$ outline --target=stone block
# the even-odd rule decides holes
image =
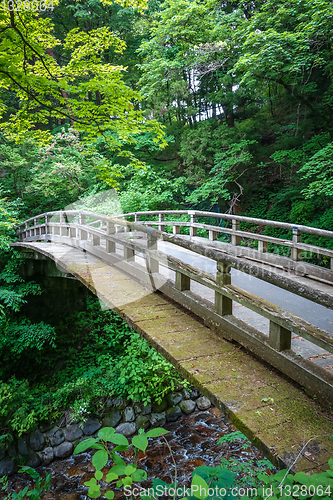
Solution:
[[[83,433],[83,432],[79,424],[68,424],[64,430],[65,439],[68,441],[72,442],[82,437]]]
[[[178,405],[171,408],[169,408],[166,412],[166,418],[167,422],[175,422],[178,418],[182,416],[182,412],[179,406]]]
[[[104,418],[102,423],[104,428],[105,427],[116,427],[121,420],[122,416],[120,410],[113,408],[107,412]]]
[[[51,447],[46,447],[48,448],[44,448],[42,451],[38,452],[42,465],[48,465],[54,458],[54,449]]]
[[[7,476],[8,476],[14,473],[16,468],[14,462],[11,460],[2,460],[4,461],[0,461],[0,477]]]
[[[136,414],[137,415],[141,413],[142,411],[141,405],[138,403],[134,403],[133,408]]]
[[[152,405],[149,403],[144,406],[143,405],[142,411],[142,415],[149,415],[152,411]]]
[[[190,399],[188,400],[184,400],[180,402],[179,406],[183,413],[184,413],[187,415],[188,415],[193,412],[196,406],[196,402]]]
[[[136,420],[135,422],[137,429],[147,429],[150,425],[150,417],[147,415],[140,415]]]
[[[45,444],[45,439],[44,435],[39,431],[41,430],[36,430],[35,432],[30,435],[30,446],[33,451],[38,451],[42,450]]]
[[[65,441],[58,446],[54,448],[54,453],[56,458],[65,458],[71,455],[73,451],[74,445],[73,447],[73,443]]]
[[[65,439],[63,431],[57,427],[53,427],[53,428],[45,433],[45,436],[50,445],[54,447],[60,445]]]
[[[39,467],[41,464],[41,460],[39,454],[35,452],[31,452],[33,453],[30,453],[26,462],[25,465],[34,468]]]
[[[158,427],[163,426],[166,422],[166,416],[165,412],[161,412],[163,413],[152,413],[150,416],[150,422],[152,427]]]
[[[131,422],[127,422],[121,424],[116,427],[115,432],[123,435],[127,437],[131,436],[132,435],[136,432],[136,427],[135,423]]]
[[[196,399],[200,396],[200,392],[197,389],[193,388],[190,392],[190,398],[192,399]]]
[[[118,409],[125,409],[128,403],[124,398],[114,398],[112,401],[112,405]]]
[[[133,422],[135,419],[135,413],[133,408],[129,406],[125,408],[124,413],[124,418],[125,422]]]
[[[179,404],[182,399],[182,394],[178,392],[174,393],[171,393],[166,396],[167,405],[173,407]]]
[[[99,421],[99,420],[91,418],[88,418],[84,424],[83,426],[83,430],[84,434],[88,435],[92,435],[93,434],[102,427],[102,425]]]
[[[199,410],[205,410],[211,407],[211,403],[209,399],[207,397],[203,396],[199,398],[198,398],[196,402]]]
[[[18,451],[21,456],[28,456],[29,454],[29,450],[28,435],[18,438],[17,447],[18,445]]]

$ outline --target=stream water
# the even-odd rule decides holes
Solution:
[[[188,416],[182,416],[178,421],[162,426],[170,432],[165,436],[168,446],[162,437],[150,440],[145,456],[141,451],[137,457],[138,467],[147,471],[148,479],[140,484],[143,488],[151,487],[151,481],[157,477],[170,484],[174,481],[176,462],[178,483],[180,487],[189,486],[194,468],[203,465],[217,466],[221,464],[221,456],[229,460],[234,459],[243,464],[253,463],[255,469],[257,461],[263,458],[259,451],[253,446],[244,449],[241,442],[217,444],[220,438],[236,430],[224,414],[216,408],[212,407],[208,410],[202,411],[197,410]],[[92,478],[94,469],[91,463],[91,454],[87,452],[79,455],[56,461],[45,467],[41,467],[37,469],[42,476],[48,471],[52,477],[50,492],[43,495],[42,500],[86,500],[88,488],[83,484]],[[29,484],[33,484],[28,476],[24,474],[17,474],[10,477],[10,490],[18,492]],[[135,461],[133,450],[128,450],[121,453],[124,459],[129,463]],[[127,499],[122,491],[115,491],[115,500]],[[171,456],[168,444],[173,452]],[[106,466],[105,471],[110,468]]]

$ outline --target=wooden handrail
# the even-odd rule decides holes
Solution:
[[[82,214],[102,220],[106,220],[114,218],[121,219],[127,217],[132,217],[144,215],[193,215],[196,217],[207,217],[225,220],[232,220],[249,223],[261,226],[267,226],[291,230],[292,232],[296,227],[299,232],[311,234],[324,237],[333,238],[333,231],[325,230],[302,225],[249,217],[202,211],[185,210],[163,211],[149,211],[135,212],[113,216],[106,215],[84,210],[66,210],[64,211],[49,212],[42,214],[40,214],[24,221],[24,223],[28,223],[34,219],[49,216],[59,215],[60,213],[64,213],[67,215],[77,215]],[[172,225],[177,224],[177,221],[173,221],[165,220],[165,225]],[[157,226],[159,221],[149,221]],[[220,229],[221,232],[224,229],[219,226],[212,226]]]
[[[280,246],[290,248],[292,261],[298,261],[302,260],[302,250],[329,257],[331,264],[331,270],[333,270],[333,250],[322,247],[301,242],[300,235],[302,232],[312,234],[323,237],[333,238],[333,231],[329,231],[300,225],[247,217],[201,211],[183,210],[165,211],[147,211],[127,213],[117,217],[118,225],[127,227],[125,218],[134,217],[138,223],[141,216],[159,215],[159,220],[153,221],[140,221],[140,230],[145,232],[143,226],[157,226],[164,234],[166,226],[173,227],[174,234],[180,234],[180,227],[189,227],[191,236],[196,236],[198,229],[203,229],[209,232],[209,239],[214,241],[217,237],[218,233],[226,234],[231,236],[231,242],[233,246],[239,246],[241,242],[241,238],[251,240],[258,241],[258,251],[262,253],[269,254],[269,243]],[[104,214],[100,214],[86,210],[68,210],[66,211],[49,212],[27,219],[20,227],[19,235],[25,235],[27,231],[30,231],[30,235],[39,231],[40,223],[36,227],[35,221],[43,217],[49,220],[54,216],[69,218],[74,217],[78,218],[83,217],[93,219],[97,219],[86,223],[90,226],[99,223],[104,224],[116,218]],[[274,227],[287,229],[292,231],[292,239],[284,239],[246,231],[240,230],[238,225],[241,221],[258,225],[265,225]],[[233,228],[226,228],[209,224],[205,224],[196,222],[197,216],[231,220],[233,224]],[[165,220],[165,215],[190,215],[191,221],[173,221]],[[322,267],[317,266],[319,270]],[[33,222],[32,226],[29,225]]]

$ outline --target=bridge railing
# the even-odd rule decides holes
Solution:
[[[207,231],[209,240],[214,241],[217,239],[219,233],[229,235],[231,240],[231,244],[235,246],[241,245],[241,240],[256,240],[258,251],[264,253],[269,251],[269,243],[280,246],[289,248],[291,252],[290,258],[295,261],[301,261],[302,257],[303,251],[326,256],[330,258],[330,267],[333,271],[333,250],[318,246],[301,242],[301,233],[315,235],[319,237],[333,238],[333,231],[325,230],[302,225],[234,215],[202,211],[182,210],[179,211],[147,211],[127,213],[121,216],[125,218],[134,217],[136,222],[140,222],[140,217],[158,216],[158,221],[150,220],[141,221],[141,223],[152,227],[156,226],[159,230],[164,231],[166,226],[171,226],[174,234],[180,234],[180,227],[190,227],[190,237],[198,236],[198,229],[203,229]],[[284,229],[290,231],[291,238],[289,239],[275,237],[266,235],[261,232],[246,231],[240,230],[240,222],[255,226],[255,231],[259,228],[270,227],[278,229]],[[214,224],[206,224],[197,222],[197,218],[211,218],[217,220],[222,220],[231,222],[231,228],[226,227]],[[181,216],[186,215],[190,216],[190,221],[173,221],[168,217],[175,215]]]
[[[333,309],[333,295],[312,290],[303,283],[301,288],[294,279],[283,277],[250,260],[245,263],[241,258],[203,244],[202,240],[189,240],[177,234],[169,234],[141,224],[136,213],[136,223],[124,220],[129,214],[117,219],[87,211],[68,211],[42,214],[27,221],[20,226],[20,241],[53,241],[84,249],[103,260],[119,266],[145,283],[152,284],[154,289],[158,289],[202,318],[206,324],[226,338],[233,339],[299,383],[306,387],[310,394],[314,394],[323,401],[333,402],[333,374],[310,361],[299,357],[291,348],[291,335],[295,334],[324,349],[329,353],[333,353],[333,335],[270,303],[238,287],[231,284],[231,269],[235,268],[303,296]],[[157,240],[166,241],[187,249],[216,261],[216,275],[210,274],[158,250]],[[255,312],[269,321],[269,334],[265,334],[237,318],[233,314],[233,302],[238,303]],[[206,301],[191,290],[191,282],[196,282],[213,291],[215,299],[213,303]],[[147,240],[134,241],[125,236],[122,232],[138,231],[147,235]],[[161,271],[161,265],[175,272],[174,282],[167,280]],[[144,267],[136,261],[136,255],[147,259]]]
[[[333,238],[333,231],[325,230],[302,225],[297,225],[276,221],[225,214],[201,211],[181,210],[175,211],[146,211],[129,213],[117,216],[118,220],[133,218],[135,222],[143,226],[154,227],[163,232],[167,229],[172,229],[173,235],[180,235],[182,227],[189,228],[189,236],[194,237],[198,235],[198,230],[202,230],[200,234],[207,233],[212,247],[217,239],[219,233],[230,236],[230,242],[218,242],[220,247],[235,255],[243,254],[249,258],[258,259],[277,266],[287,267],[295,270],[299,273],[313,275],[321,279],[333,281],[333,274],[327,273],[322,261],[318,259],[316,265],[310,264],[303,260],[303,252],[308,252],[312,255],[328,257],[330,264],[329,270],[333,271],[333,250],[324,247],[301,242],[301,234],[310,234],[322,238]],[[45,231],[40,223],[51,219],[63,217],[62,224],[76,217],[78,222],[81,214],[87,224],[93,226],[106,224],[108,216],[82,210],[61,212],[49,212],[27,220],[20,228],[20,237],[31,237],[38,236],[40,231]],[[288,230],[290,234],[290,239],[274,237],[263,234],[264,227]],[[206,224],[197,222],[198,218],[209,218],[217,220],[223,220],[231,222],[231,228],[224,227],[214,224]],[[254,232],[240,230],[240,223],[254,226]],[[288,257],[275,252],[277,246],[289,250]],[[242,243],[257,242],[257,248],[243,246]],[[177,218],[187,216],[190,220],[170,220],[170,218]],[[141,220],[139,219],[157,217],[159,220]],[[117,225],[115,230],[121,230],[121,226]]]

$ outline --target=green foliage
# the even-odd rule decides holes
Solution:
[[[24,351],[28,349],[36,349],[40,351],[47,344],[51,347],[55,347],[56,333],[54,327],[51,326],[42,322],[35,324],[24,318],[21,322],[10,322],[7,328],[3,330],[0,340],[0,352],[4,352],[3,360],[9,359],[19,355]]]
[[[111,427],[101,429],[98,433],[98,438],[88,438],[77,445],[74,451],[74,455],[83,452],[90,448],[97,450],[93,456],[92,460],[92,464],[96,470],[95,477],[84,483],[89,488],[88,493],[89,498],[98,498],[101,494],[101,481],[104,475],[101,471],[111,459],[114,464],[106,474],[106,478],[102,483],[112,487],[130,486],[135,482],[147,479],[147,472],[137,468],[137,463],[126,465],[126,462],[115,452],[127,450],[130,446],[134,446],[136,457],[139,450],[145,452],[148,445],[148,438],[158,437],[166,434],[169,432],[161,428],[156,428],[145,433],[142,429],[138,435],[133,437],[131,445],[130,444],[125,436],[115,433],[115,429]],[[114,492],[109,489],[105,495],[109,499],[114,498]],[[110,451],[109,444],[115,445]]]
[[[76,130],[82,133],[88,141],[100,134],[112,130],[115,134],[106,136],[109,148],[118,149],[123,141],[133,142],[132,135],[144,131],[153,131],[157,144],[162,139],[163,133],[157,122],[144,120],[142,111],[135,105],[140,99],[138,92],[126,85],[123,80],[124,67],[105,61],[105,54],[109,52],[121,55],[126,45],[107,25],[84,31],[77,27],[67,30],[61,40],[53,35],[54,25],[52,17],[36,16],[33,11],[24,10],[19,14],[14,10],[10,12],[3,9],[0,16],[0,23],[2,36],[0,46],[0,79],[1,87],[14,92],[20,103],[16,113],[12,113],[1,124],[1,128],[7,137],[19,142],[30,136],[45,144],[51,140],[50,132],[46,128],[50,120],[66,119],[74,125]],[[59,48],[66,56],[59,63],[54,53]],[[2,116],[7,112],[6,102],[1,102],[0,110]],[[130,2],[134,7],[137,2]]]
[[[18,213],[20,202],[18,199],[11,201],[6,197],[3,197],[5,193],[3,191],[0,185],[0,252],[8,252],[10,244],[15,235],[16,229],[18,222]]]
[[[175,209],[180,200],[184,199],[185,189],[185,177],[179,177],[175,179],[171,179],[164,175],[157,174],[152,167],[147,165],[145,169],[135,171],[126,187],[120,196],[120,201],[124,213],[139,211],[148,211],[166,209]]]
[[[222,436],[218,442],[218,444],[227,443],[233,443],[239,441],[243,442],[242,446],[244,449],[248,448],[251,444],[250,442],[244,434],[239,431],[236,431]]]
[[[10,311],[18,312],[21,306],[27,302],[26,297],[31,294],[34,295],[39,295],[41,292],[39,285],[32,282],[25,282],[18,272],[18,269],[22,262],[19,252],[13,251],[5,255],[6,261],[5,265],[0,273],[0,308],[2,312],[2,320],[0,326],[3,326],[6,321],[6,308],[7,310],[7,316]]]
[[[41,496],[49,490],[51,486],[51,475],[47,472],[44,480],[36,470],[28,466],[24,466],[19,469],[18,473],[25,473],[35,480],[34,488],[30,490],[27,485],[23,490],[9,494],[2,498],[5,500],[23,500],[27,497],[32,500],[40,500]],[[0,478],[0,486],[2,482],[1,490],[8,493],[8,480],[6,476]]]
[[[310,160],[305,163],[299,171],[301,178],[309,181],[308,186],[302,192],[306,198],[314,198],[315,196],[322,195],[329,197],[333,196],[333,161],[332,163],[333,155],[333,143],[331,143],[314,154]]]
[[[65,321],[51,327],[45,324],[30,326],[25,322],[28,332],[13,323],[13,337],[8,337],[6,350],[4,341],[2,355],[6,362],[0,368],[0,427],[22,434],[38,422],[49,417],[55,418],[58,413],[67,410],[74,417],[85,418],[88,414],[100,411],[109,396],[124,397],[147,403],[153,399],[159,402],[169,392],[175,389],[182,380],[174,368],[143,339],[137,334],[112,311],[101,312],[97,299],[90,299],[88,312],[75,313]]]
[[[328,499],[331,498],[333,489],[333,460],[329,459],[329,468],[327,471],[316,474],[308,475],[304,472],[300,472],[294,475],[290,474],[288,470],[284,469],[273,475],[269,476],[265,474],[258,474],[258,479],[263,483],[264,487],[259,489],[259,495],[254,499],[259,500],[266,498],[268,491],[278,499],[282,498],[287,499],[297,498],[299,499],[307,497],[316,500],[320,498]]]

